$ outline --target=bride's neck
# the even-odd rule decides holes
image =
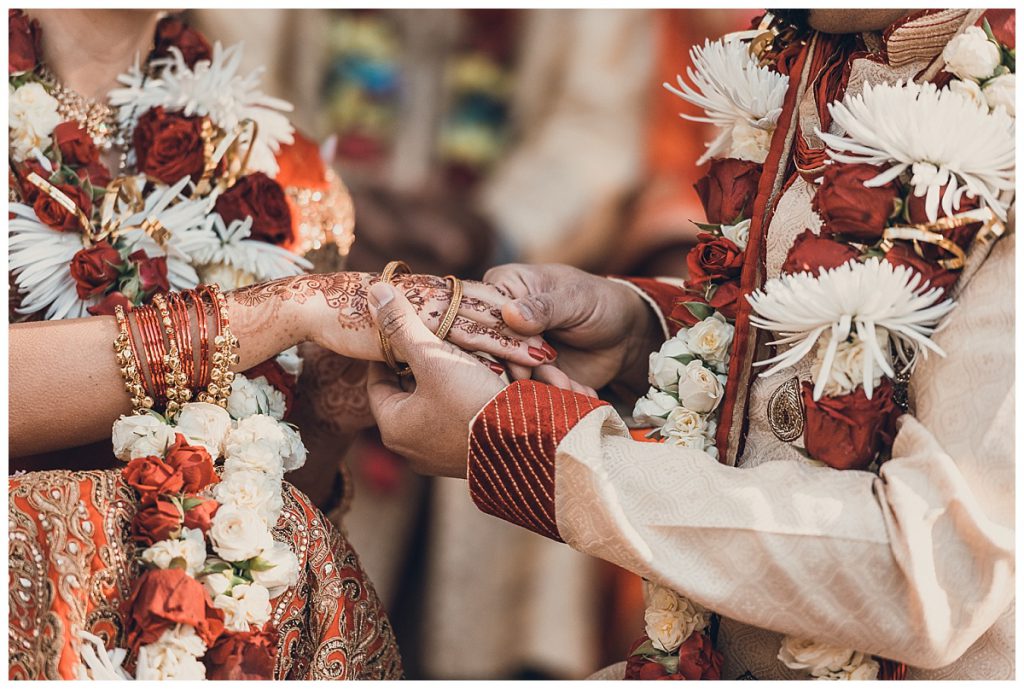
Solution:
[[[157,11],[137,10],[36,9],[31,14],[40,24],[42,31],[42,46],[44,61],[62,83],[86,97],[104,101],[108,91],[116,85],[116,79],[132,62],[137,54],[144,58],[150,49],[159,15]]]

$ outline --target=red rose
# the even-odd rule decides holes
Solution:
[[[286,406],[286,415],[292,411],[295,399],[295,394],[298,381],[296,377],[286,372],[275,359],[269,359],[245,372],[245,376],[251,380],[260,376],[264,376],[270,384],[284,395]]]
[[[714,649],[710,639],[705,635],[694,631],[680,647],[678,652],[679,662],[677,673],[682,679],[691,680],[717,680],[721,679],[722,655]]]
[[[41,222],[55,229],[62,231],[78,231],[82,230],[77,214],[68,210],[62,205],[45,193],[40,192],[36,196],[33,206],[34,211]],[[65,194],[87,217],[91,215],[92,207],[91,199],[83,188],[67,184],[60,184],[55,187]]]
[[[627,680],[643,680],[656,679],[668,673],[661,664],[635,652],[639,647],[648,642],[648,638],[645,636],[639,638],[631,645],[627,661],[624,677]]]
[[[46,181],[50,182],[53,173],[49,172],[35,159],[31,159],[20,163],[17,169],[20,194],[23,201],[28,205],[34,205],[41,192],[40,188],[27,179],[34,172],[41,178]]]
[[[97,304],[93,306],[87,307],[87,311],[92,315],[98,316],[103,315],[114,315],[116,306],[121,305],[126,313],[132,310],[133,304],[121,291],[115,291],[108,294]]]
[[[817,235],[812,230],[807,229],[797,236],[781,269],[782,274],[790,274],[802,272],[807,272],[817,275],[822,268],[829,269],[843,265],[852,259],[856,259],[861,254],[858,250],[848,244],[835,241],[826,237]]]
[[[201,176],[205,162],[202,133],[202,117],[187,117],[177,113],[167,113],[162,106],[149,110],[140,117],[134,131],[133,140],[138,161],[137,166],[138,170],[155,179],[170,185],[176,183],[184,177],[189,176],[195,181]]]
[[[132,524],[132,530],[133,538],[138,542],[147,546],[166,539],[179,536],[183,522],[181,511],[175,503],[167,500],[156,500],[141,507],[136,514]]]
[[[201,583],[180,568],[165,569],[151,569],[144,571],[137,581],[130,596],[123,603],[122,612],[127,628],[127,644],[132,653],[137,653],[139,647],[156,641],[164,631],[177,624],[184,624],[192,626],[208,647],[212,647],[224,630],[223,615],[219,610],[213,608],[208,595]]]
[[[203,501],[187,510],[184,515],[183,526],[193,529],[198,529],[204,532],[208,531],[212,523],[212,519],[215,515],[220,505],[216,500],[210,499],[204,499]]]
[[[166,464],[174,468],[181,476],[183,481],[182,492],[189,493],[197,493],[212,484],[218,483],[220,479],[215,473],[212,459],[205,447],[189,445],[181,433],[175,435],[175,441],[167,450],[165,457]]]
[[[106,241],[100,241],[91,247],[79,250],[72,259],[70,265],[70,272],[76,283],[77,295],[83,300],[104,294],[110,286],[114,284],[119,275],[119,268],[123,263],[120,253]]]
[[[823,397],[816,402],[812,399],[813,385],[805,381],[802,385],[802,396],[806,412],[804,436],[805,446],[811,457],[837,469],[865,469],[879,452],[892,441],[894,430],[894,421],[899,411],[892,399],[893,390],[889,379],[883,379],[881,385],[874,390],[872,399],[868,400],[862,387],[851,393],[838,397]]]
[[[822,182],[813,199],[812,206],[823,221],[822,235],[844,235],[861,242],[873,242],[879,239],[895,209],[899,191],[897,184],[893,181],[878,187],[867,187],[863,184],[881,173],[883,169],[867,164],[833,164],[825,168]]]
[[[953,241],[965,250],[969,249],[974,238],[982,226],[982,222],[976,222],[942,231],[943,236]],[[912,224],[930,224],[926,211],[926,196],[917,196],[911,191],[906,198],[907,216]],[[977,209],[980,205],[980,199],[964,195],[961,199],[960,208],[954,211],[955,214]],[[922,244],[925,256],[930,259],[937,259],[948,257],[947,253],[939,247],[928,244]],[[944,184],[939,190],[940,200],[946,189]],[[940,206],[938,218],[946,217]]]
[[[192,68],[199,60],[212,60],[212,50],[210,44],[202,34],[177,17],[169,16],[161,20],[157,25],[153,58],[162,58],[171,56],[170,48],[175,47],[179,49],[186,64]]]
[[[727,282],[716,285],[708,303],[713,308],[722,313],[726,318],[735,320],[738,306],[745,292],[741,288],[737,279]]]
[[[204,658],[207,668],[207,680],[268,680],[273,678],[278,638],[277,632],[250,631],[221,636],[216,645],[209,649]]]
[[[181,472],[162,458],[155,456],[133,458],[122,471],[122,475],[127,483],[136,489],[141,495],[144,502],[148,502],[156,498],[158,494],[180,493],[185,482]]]
[[[743,252],[737,245],[727,238],[701,232],[698,236],[699,243],[688,252],[687,261],[689,275],[686,283],[691,289],[695,289],[715,280],[730,280],[740,276],[743,263]]]
[[[276,182],[263,173],[257,172],[240,178],[235,185],[219,196],[215,205],[215,211],[220,214],[226,223],[252,217],[251,238],[278,245],[287,245],[293,239],[291,211],[282,187]]]
[[[111,181],[110,173],[101,162],[97,161],[77,170],[77,176],[84,182],[86,179],[92,187],[106,187]]]
[[[886,254],[885,259],[895,266],[906,266],[921,274],[932,286],[941,288],[945,292],[957,281],[959,273],[941,267],[934,261],[919,257],[911,245],[900,242],[894,244],[893,248]]]
[[[761,164],[732,158],[712,160],[707,174],[694,185],[705,211],[707,222],[713,224],[731,224],[751,216],[762,169]]]
[[[149,258],[144,250],[139,250],[129,255],[129,259],[134,262],[137,268],[141,287],[144,292],[161,291],[168,291],[170,287],[167,272],[167,260],[165,256]]]
[[[41,56],[40,41],[40,30],[38,22],[28,17],[22,10],[14,9],[9,9],[9,75],[25,72],[35,69]]]
[[[85,129],[80,126],[76,121],[66,121],[54,128],[53,137],[60,151],[63,163],[70,166],[80,167],[87,166],[98,161],[99,153],[92,138]]]

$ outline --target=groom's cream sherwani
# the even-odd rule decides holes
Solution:
[[[999,240],[988,256],[973,254],[956,288],[958,305],[934,339],[948,354],[920,362],[909,385],[913,413],[902,416],[891,458],[877,474],[812,466],[800,452],[802,439],[782,443],[771,430],[766,408],[772,393],[795,376],[806,381],[810,372],[800,365],[769,378],[753,378],[736,431],[742,441],[719,462],[699,451],[631,440],[623,420],[605,403],[534,382],[518,382],[498,395],[475,419],[471,430],[469,480],[475,502],[483,510],[610,561],[682,593],[724,616],[716,644],[725,656],[723,678],[785,679],[799,676],[775,659],[783,633],[832,643],[908,663],[908,678],[1008,679],[1014,677],[1014,239]],[[912,78],[924,71],[968,16],[967,10],[928,13],[887,32],[875,56],[850,58],[848,92],[855,92],[866,83]],[[814,184],[781,163],[767,209],[763,277],[775,277],[796,234],[821,225],[811,208]],[[789,136],[783,161],[790,160],[796,135],[812,148],[816,108],[805,78],[790,85],[798,90],[792,122],[775,136]],[[658,312],[665,313],[679,288],[655,281],[634,281]],[[672,328],[662,315],[667,337]]]

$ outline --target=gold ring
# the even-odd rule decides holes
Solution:
[[[463,297],[463,288],[462,281],[452,275],[446,275],[445,279],[451,281],[452,289],[452,300],[435,334],[441,341],[446,339],[456,319]]]
[[[410,375],[413,371],[405,364],[403,369],[394,358],[394,354],[389,342],[382,332],[378,328],[378,335],[384,360],[387,364],[397,375],[402,376]],[[380,281],[386,284],[391,284],[391,281],[396,273],[407,274],[411,272],[408,266],[404,261],[398,260],[394,260],[387,264],[381,274]]]

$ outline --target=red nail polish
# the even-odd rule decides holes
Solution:
[[[503,367],[498,364],[494,363],[488,363],[488,367],[495,373],[499,375],[503,374],[505,371]]]
[[[546,353],[548,358],[553,361],[558,357],[557,352],[548,344],[546,343],[542,345],[541,349]]]
[[[538,361],[544,361],[547,357],[546,353],[541,349],[532,346],[528,348],[528,352],[531,357]]]

